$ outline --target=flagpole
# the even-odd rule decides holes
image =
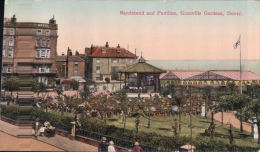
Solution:
[[[239,47],[240,45],[240,95],[242,95],[242,68],[241,55],[241,40],[239,40],[240,42]],[[239,39],[240,39],[240,38],[239,37]]]

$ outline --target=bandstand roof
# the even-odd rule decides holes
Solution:
[[[163,73],[167,72],[150,64],[146,63],[145,59],[141,56],[137,63],[134,64],[127,67],[126,68],[125,70],[122,70],[119,72],[124,73]]]

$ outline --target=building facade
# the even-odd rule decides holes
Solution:
[[[56,65],[57,47],[57,43],[58,33],[57,35],[58,26],[54,18],[50,19],[48,23],[22,22],[17,22],[15,15],[10,19],[5,19],[4,25],[3,56],[3,74],[5,77],[12,76],[20,76],[24,75],[31,76],[37,79],[38,81],[43,83],[47,85],[53,81],[56,75]]]
[[[233,83],[238,86],[240,85],[240,73],[241,75],[241,80],[242,86],[250,85],[255,84],[260,84],[260,76],[253,72],[249,71],[241,71],[241,74],[239,70],[210,70],[208,71],[169,71],[166,73],[160,75],[160,76],[162,87],[166,86],[170,84],[181,85],[188,86],[186,85],[201,86],[226,86],[230,83]]]
[[[73,77],[78,77],[85,78],[85,60],[81,58],[79,53],[76,51],[74,56],[69,48],[68,51],[67,55],[62,54],[61,56],[57,56],[56,62],[57,68],[57,77],[60,78],[69,79]]]
[[[119,84],[120,80],[119,74],[118,71],[123,70],[128,66],[137,62],[137,58],[136,54],[131,53],[130,51],[124,48],[121,48],[119,43],[117,47],[110,47],[107,41],[105,46],[93,46],[93,45],[89,48],[85,48],[85,52],[86,72],[86,79],[89,80],[93,81],[97,84],[105,84],[109,79],[109,83],[112,84]],[[113,85],[113,89],[115,87],[117,87]]]

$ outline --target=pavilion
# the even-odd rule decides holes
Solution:
[[[122,76],[124,73],[124,78],[125,86],[128,90],[128,92],[133,93],[159,93],[160,91],[160,74],[167,72],[145,62],[147,61],[141,56],[137,63],[131,65],[126,67],[126,69],[124,70],[119,71],[120,75],[120,83],[121,81]],[[120,84],[120,90],[121,88],[121,82]]]

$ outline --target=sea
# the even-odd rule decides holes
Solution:
[[[239,70],[240,68],[240,61],[238,60],[148,60],[147,63],[148,63],[162,69],[167,70],[200,70],[204,71],[209,70]],[[258,60],[242,60],[242,70],[245,71],[251,71],[259,75],[260,75],[260,59]]]

